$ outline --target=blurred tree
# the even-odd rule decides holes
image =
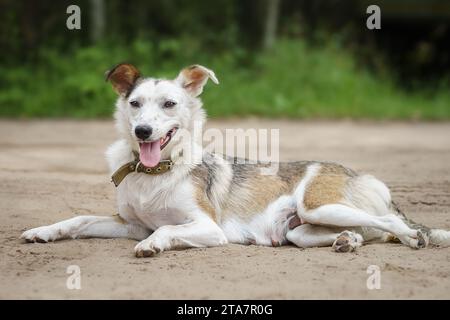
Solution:
[[[96,43],[104,37],[105,23],[105,7],[104,0],[90,0],[91,16],[91,22],[90,35],[92,43]]]
[[[33,49],[35,47],[37,39],[35,24],[36,24],[35,14],[37,9],[36,2],[32,0],[26,0],[24,3],[23,13],[21,15],[21,27],[24,37],[25,45],[28,50]]]
[[[267,9],[265,23],[264,39],[263,41],[265,50],[272,48],[275,42],[276,38],[277,26],[279,15],[280,0],[266,0],[267,4]]]

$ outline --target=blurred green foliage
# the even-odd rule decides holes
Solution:
[[[174,78],[182,67],[192,63],[201,63],[214,70],[221,83],[217,87],[210,83],[203,94],[204,103],[209,115],[214,117],[255,115],[273,117],[320,118],[338,118],[347,117],[356,118],[419,119],[450,119],[450,92],[446,90],[447,84],[442,83],[442,90],[407,92],[400,90],[389,75],[377,76],[356,64],[351,54],[342,49],[337,43],[329,41],[326,47],[311,47],[303,41],[282,38],[273,50],[257,54],[238,48],[213,55],[205,53],[178,39],[171,39],[157,43],[136,40],[126,47],[103,45],[81,48],[70,54],[62,55],[51,49],[42,50],[39,63],[34,65],[24,64],[13,69],[1,68],[0,115],[12,117],[73,117],[82,118],[110,116],[113,110],[115,95],[109,84],[104,82],[103,73],[118,62],[127,61],[135,64],[145,76],[169,78]]]
[[[103,78],[104,72],[121,61],[135,64],[145,76],[174,78],[182,67],[195,63],[202,64],[214,70],[220,81],[220,86],[208,85],[203,94],[204,106],[212,117],[256,115],[270,117],[314,118],[438,119],[450,119],[450,85],[448,79],[440,77],[431,82],[406,79],[389,64],[373,43],[374,32],[367,31],[356,1],[282,0],[278,32],[279,38],[272,50],[261,50],[261,41],[264,30],[265,0],[219,0],[215,1],[197,0],[188,1],[178,0],[156,1],[135,0],[130,2],[115,0],[105,1],[106,26],[103,38],[95,41],[90,36],[91,21],[89,17],[91,1],[3,0],[0,4],[0,42],[2,54],[0,66],[0,117],[74,117],[78,118],[109,117],[114,109],[115,94]],[[74,2],[82,8],[83,28],[79,31],[68,31],[65,27],[66,7]],[[446,54],[436,55],[438,42],[421,42],[417,48],[431,48],[420,66],[424,70],[430,70],[428,63],[445,60]],[[407,64],[402,70],[413,70]],[[401,52],[396,61],[402,61]],[[405,47],[408,52],[417,52]]]

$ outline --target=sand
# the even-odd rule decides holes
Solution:
[[[94,239],[68,240],[47,244],[27,244],[18,238],[24,230],[84,214],[110,215],[115,213],[115,191],[109,177],[103,153],[116,136],[112,121],[1,121],[0,125],[0,298],[117,299],[228,299],[303,299],[316,298],[333,299],[450,298],[450,248],[429,248],[416,251],[399,244],[368,244],[353,253],[339,254],[328,248],[301,249],[291,246],[276,248],[253,246],[229,245],[222,247],[165,252],[153,258],[135,258],[133,248],[137,241],[122,239]],[[245,120],[210,121],[209,127],[280,128],[281,160],[308,159],[337,161],[358,171],[372,173],[387,183],[400,207],[412,218],[431,227],[450,228],[450,123],[433,123],[311,122],[277,121],[251,119]],[[66,287],[69,265],[78,265],[81,271],[81,290],[71,290]],[[368,290],[366,283],[368,277],[367,268],[372,265],[378,266],[381,275],[380,289]]]

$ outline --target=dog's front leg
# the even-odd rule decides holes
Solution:
[[[135,253],[137,257],[148,257],[165,250],[185,248],[219,246],[228,243],[224,233],[214,221],[204,218],[206,219],[196,220],[187,224],[177,225],[168,225],[162,226],[146,239],[142,241],[135,246]]]
[[[139,240],[145,239],[151,232],[147,229],[139,225],[128,223],[118,216],[79,216],[50,225],[36,228],[24,232],[21,237],[28,242],[46,242],[69,238],[87,238],[91,237],[102,238],[129,238]]]

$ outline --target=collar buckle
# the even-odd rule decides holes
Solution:
[[[138,161],[134,166],[134,170],[132,170],[136,173],[140,172],[138,170],[138,169],[141,164],[141,161]]]

